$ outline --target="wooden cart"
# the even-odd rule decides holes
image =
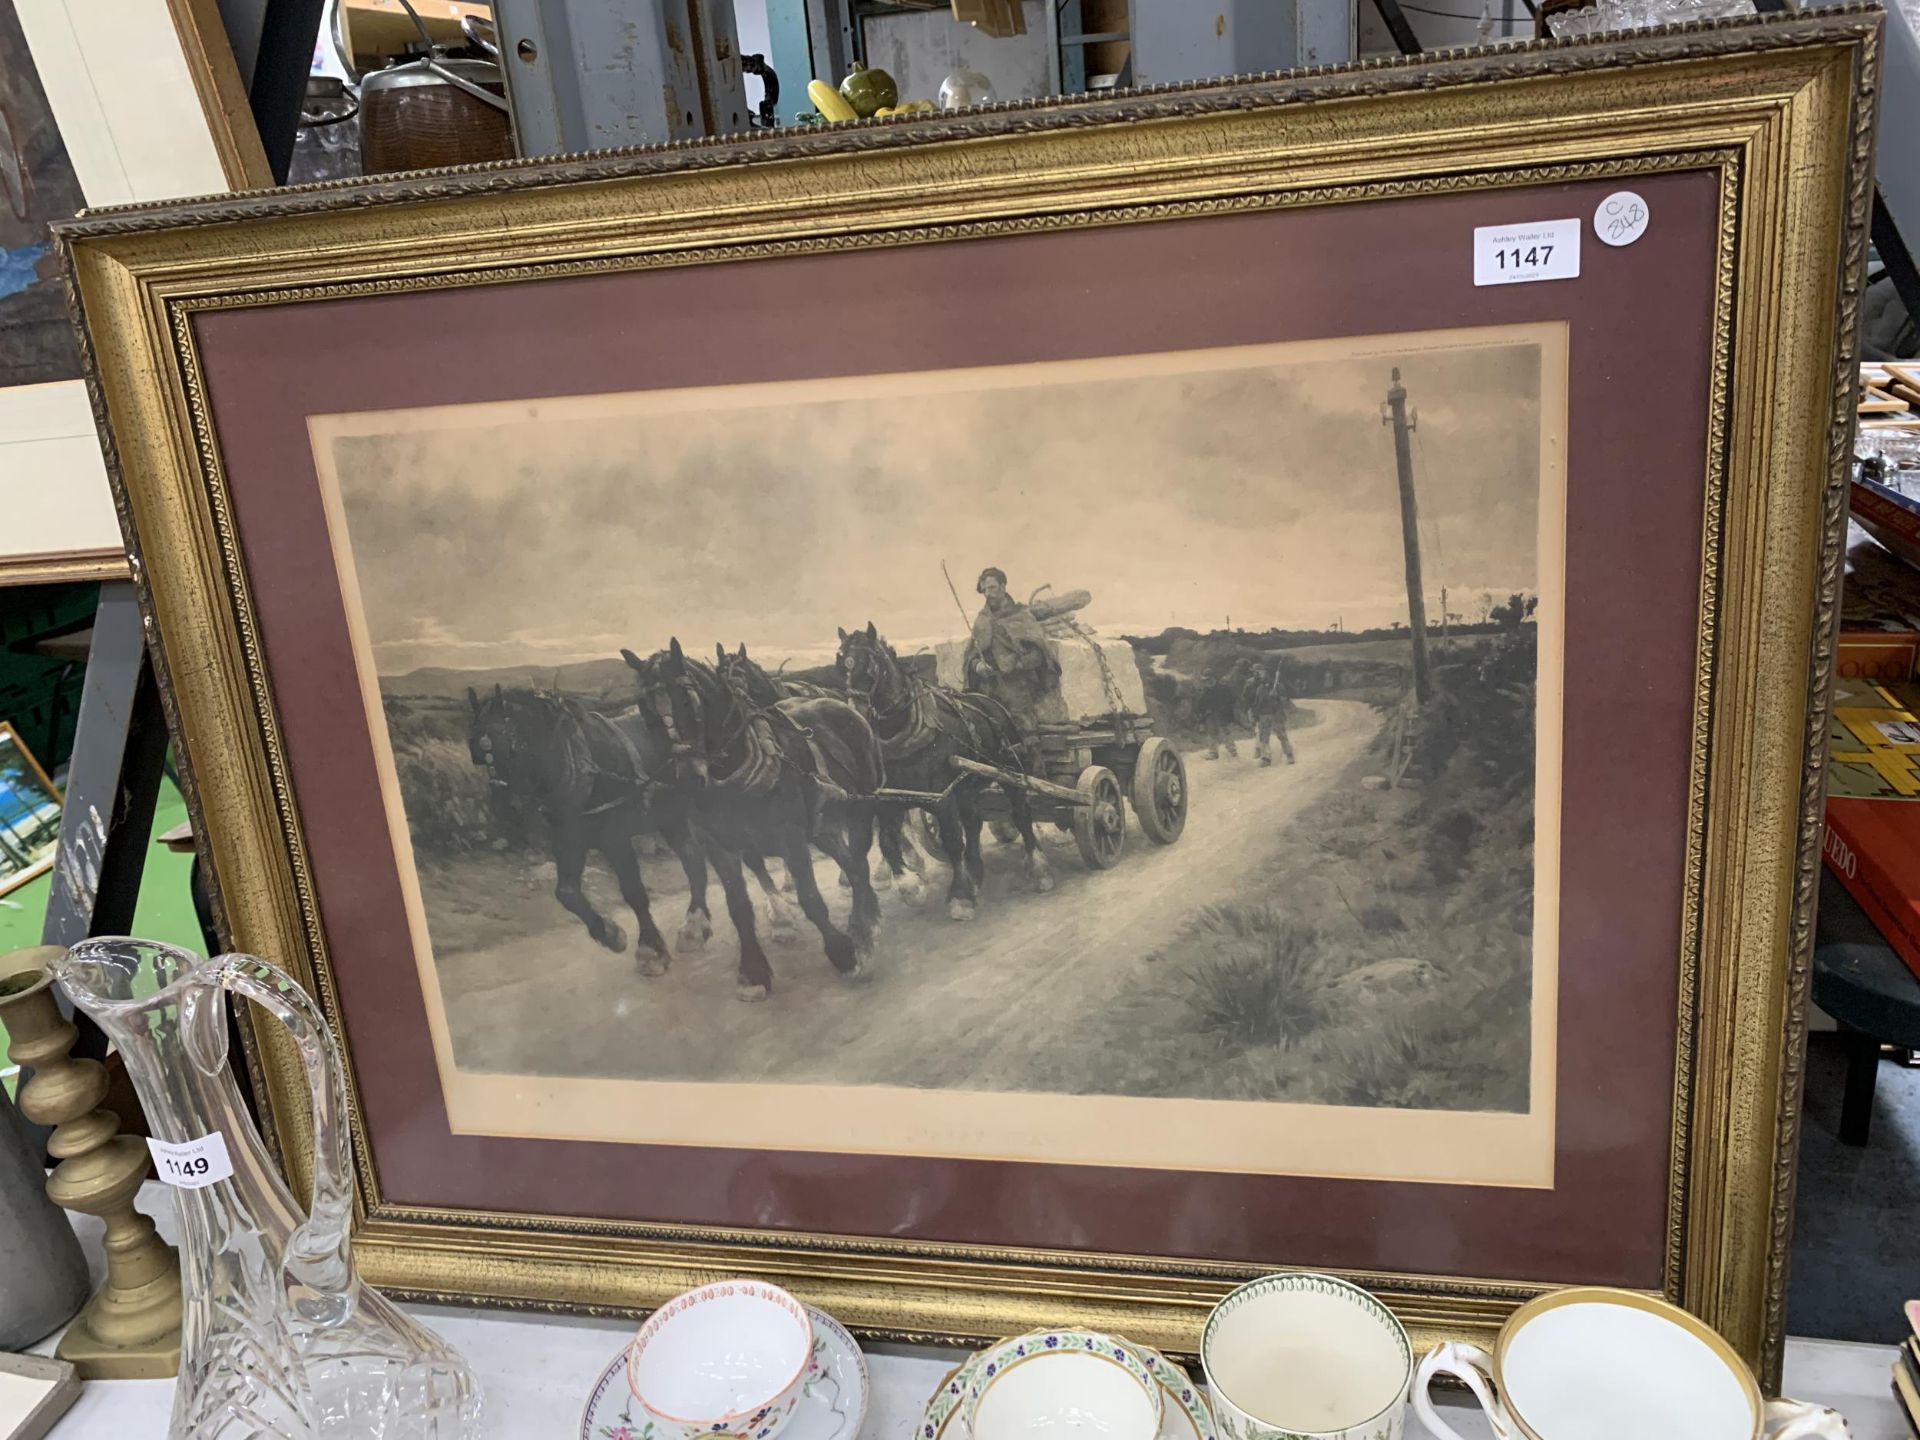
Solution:
[[[1033,802],[1035,816],[1073,834],[1085,863],[1092,869],[1111,869],[1123,852],[1127,833],[1126,810],[1129,802],[1141,830],[1155,844],[1171,844],[1181,836],[1187,818],[1188,788],[1184,761],[1171,741],[1154,733],[1150,716],[1120,713],[1091,724],[1043,724],[1040,728],[1041,766],[1038,774],[1017,773],[959,757],[953,763],[972,774],[1024,790]],[[981,809],[992,820],[1005,820],[1010,814],[1006,795],[996,788],[981,793]]]

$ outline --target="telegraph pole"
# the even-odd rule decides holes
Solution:
[[[1383,410],[1383,422],[1393,426],[1400,497],[1412,650],[1412,663],[1416,700],[1423,705],[1431,699],[1432,685],[1427,645],[1427,633],[1419,546],[1417,502],[1413,482],[1409,435],[1418,421],[1407,416],[1407,393],[1400,381],[1400,369],[1393,367],[1391,383]]]

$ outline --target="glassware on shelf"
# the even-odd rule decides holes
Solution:
[[[936,96],[940,110],[950,110],[993,103],[998,99],[991,79],[978,71],[962,68],[951,72],[943,81]]]
[[[1752,0],[1598,0],[1595,5],[1555,12],[1547,19],[1551,32],[1556,38],[1644,28],[1690,21],[1749,16],[1757,13]]]
[[[1856,460],[1876,460],[1874,479],[1910,497],[1920,496],[1920,431],[1899,427],[1874,427],[1864,425],[1857,431],[1854,452]]]
[[[63,988],[116,1045],[146,1111],[162,1178],[175,1186],[185,1307],[181,1364],[170,1434],[173,1440],[322,1440],[465,1440],[480,1433],[478,1384],[460,1356],[357,1277],[351,1255],[352,1191],[344,1073],[334,1042],[311,998],[279,968],[246,954],[205,959],[165,945],[130,939],[95,939],[77,945],[51,967]],[[243,1102],[228,1062],[228,991],[252,1000],[289,1028],[305,1066],[313,1110],[313,1195],[304,1215],[277,1174]]]

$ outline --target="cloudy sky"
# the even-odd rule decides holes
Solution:
[[[1396,363],[1419,417],[1415,455],[1430,611],[1443,584],[1453,597],[1534,585],[1542,415],[1540,349],[1505,343],[1336,355],[1282,347],[928,375],[324,418],[315,422],[316,446],[332,459],[380,672],[548,664],[660,647],[671,634],[702,649],[745,641],[767,659],[815,660],[837,631],[871,620],[906,645],[958,636],[962,623],[939,571],[946,560],[970,615],[978,570],[999,564],[1020,598],[1043,584],[1094,593],[1083,619],[1109,631],[1221,625],[1363,628],[1405,618],[1404,574],[1392,438],[1378,410]]]

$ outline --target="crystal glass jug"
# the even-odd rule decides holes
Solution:
[[[479,1433],[480,1398],[476,1381],[460,1356],[358,1278],[349,1252],[352,1203],[344,1076],[337,1050],[313,1002],[292,978],[264,960],[237,954],[207,959],[158,943],[118,938],[83,941],[50,967],[73,1001],[96,1021],[122,1055],[156,1140],[180,1146],[220,1136],[179,1160],[174,1182],[185,1309],[181,1366],[169,1440],[319,1440],[464,1440]],[[304,1062],[313,1110],[313,1194],[304,1216],[269,1160],[228,1065],[227,990],[253,1000],[289,1028]]]

